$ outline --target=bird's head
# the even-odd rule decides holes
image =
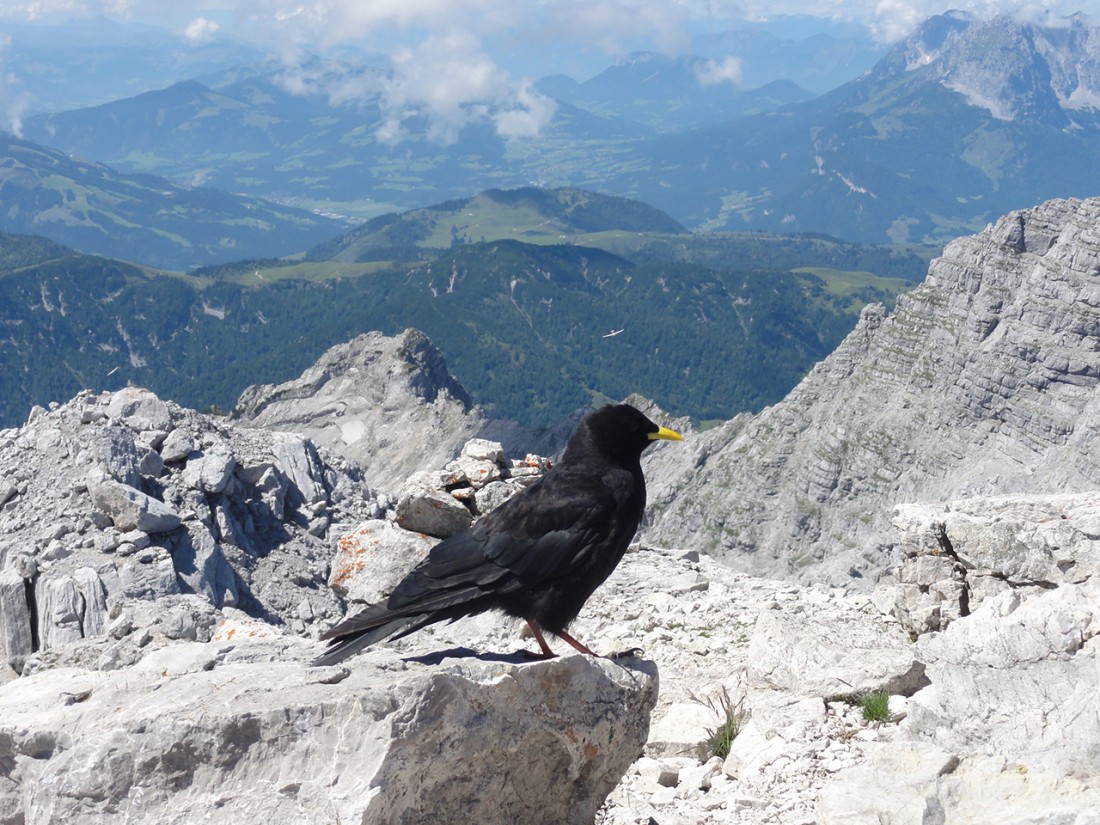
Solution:
[[[625,466],[637,461],[644,450],[655,440],[683,440],[679,434],[656,424],[635,408],[626,404],[604,406],[583,418],[570,441],[564,458],[568,458],[575,441],[586,451],[594,447],[608,457]]]

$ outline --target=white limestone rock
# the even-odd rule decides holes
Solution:
[[[180,429],[175,429],[165,438],[160,447],[160,456],[164,462],[171,463],[185,460],[196,447],[194,440],[186,430]]]
[[[182,475],[184,482],[191,488],[202,492],[215,494],[223,491],[230,479],[236,466],[236,459],[228,450],[223,447],[203,452],[195,452],[189,455]]]
[[[433,478],[438,478],[438,474],[418,473],[410,479],[402,489],[397,503],[396,514],[397,524],[404,529],[444,539],[469,527],[473,520],[473,513],[449,492],[440,488],[433,482]]]
[[[182,592],[199,594],[216,607],[233,606],[240,601],[236,577],[226,558],[222,548],[205,524],[195,521],[188,524],[187,529],[174,539],[171,545],[171,563],[180,582]]]
[[[64,669],[44,672],[0,687],[0,753],[11,768],[0,775],[0,821],[108,823],[124,818],[157,823],[190,823],[207,817],[212,809],[223,822],[418,822],[463,820],[502,825],[518,822],[588,822],[643,745],[657,691],[656,671],[650,663],[638,662],[630,667],[582,656],[525,665],[457,658],[438,665],[407,664],[386,652],[368,654],[352,668],[313,668],[293,659],[305,652],[257,642],[247,645],[177,644],[150,655],[137,666],[111,671]]]
[[[26,580],[13,570],[0,570],[0,650],[3,654],[7,665],[16,672],[20,672],[27,657],[33,652],[32,641],[32,620],[26,594]]]
[[[104,411],[107,416],[121,421],[137,432],[151,431],[165,434],[173,428],[168,405],[149,390],[133,387],[128,387],[114,393],[110,398]]]
[[[464,387],[448,373],[444,356],[421,331],[410,329],[391,337],[372,331],[330,349],[298,378],[278,385],[255,385],[244,390],[234,410],[242,424],[273,430],[296,432],[361,464],[372,487],[394,492],[414,472],[441,466],[456,456],[464,444],[477,437],[501,443],[510,454],[541,451],[551,455],[563,446],[575,420],[550,430],[533,430],[514,423],[490,420],[481,408],[473,405]]]
[[[774,603],[759,614],[750,645],[749,685],[756,690],[776,690],[804,696],[824,697],[880,690],[908,695],[927,683],[924,669],[909,638],[898,623],[880,612],[866,599],[855,600],[835,597],[825,591],[808,589],[801,599]]]
[[[376,519],[361,523],[353,530],[340,536],[337,542],[337,551],[331,565],[328,585],[340,596],[350,602],[373,604],[384,600],[393,588],[431,548],[437,542],[428,536],[400,528],[390,521]]]
[[[272,450],[275,460],[275,465],[296,489],[306,504],[310,504],[323,500],[325,496],[323,473],[314,446],[306,439],[285,435],[273,444]]]
[[[116,527],[123,531],[138,530],[151,534],[165,533],[176,529],[181,523],[180,517],[171,507],[133,487],[110,479],[104,479],[91,490],[92,500],[97,508],[109,516]]]
[[[895,507],[893,522],[898,531],[901,559],[896,575],[900,583],[895,612],[914,635],[945,628],[951,621],[976,610],[983,600],[1007,591],[1036,594],[1060,585],[1089,581],[1100,573],[1100,493],[1091,491],[1077,494],[978,497],[939,504],[906,504]]]
[[[1021,601],[1018,595],[1009,591],[986,601],[974,614],[951,624],[946,630],[919,641],[933,686],[914,695],[909,703],[905,729],[955,752],[995,755],[1023,761],[1067,775],[1100,777],[1100,706],[1095,700],[1100,690],[1100,581],[1067,586]]]
[[[18,493],[18,489],[8,478],[0,477],[0,508],[14,497]]]
[[[930,803],[930,792],[940,778],[955,771],[959,765],[958,757],[932,745],[917,743],[891,743],[869,746],[869,762],[848,769],[826,786],[821,793],[819,822],[823,825],[926,825],[937,813],[942,819],[943,809]],[[1008,812],[1001,808],[1000,814],[1003,818]]]
[[[1100,198],[1055,200],[1005,216],[980,233],[949,243],[921,286],[899,298],[894,312],[868,306],[853,332],[782,401],[754,416],[743,415],[691,438],[675,450],[654,451],[644,459],[652,507],[642,539],[651,544],[706,551],[742,572],[855,587],[872,586],[896,561],[890,515],[895,504],[910,501],[943,502],[983,495],[1090,491],[1100,487],[1100,330],[1096,322],[1097,288],[1094,262],[1100,255]]]
[[[646,754],[652,757],[669,757],[692,756],[699,759],[705,759],[709,755],[706,750],[706,744],[713,730],[719,725],[720,721],[714,709],[700,702],[683,701],[673,704],[663,712],[660,719],[652,727],[646,747]]]

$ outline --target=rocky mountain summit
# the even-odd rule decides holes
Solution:
[[[645,660],[616,664],[576,657],[531,666],[523,656],[457,656],[411,661],[380,650],[355,668],[310,668],[321,647],[309,641],[343,614],[345,602],[368,594],[352,577],[385,584],[384,571],[360,555],[333,565],[334,549],[376,525],[389,526],[408,540],[386,544],[389,571],[412,565],[423,528],[433,530],[431,502],[441,497],[421,479],[403,492],[396,504],[363,484],[362,469],[299,435],[248,428],[181,408],[144,390],[132,388],[33,410],[26,425],[0,434],[0,822],[193,821],[215,807],[226,822],[437,821],[457,808],[484,822],[524,821],[536,809],[555,821],[589,821],[644,744],[657,691],[656,667]],[[541,458],[505,464],[500,446],[474,440],[438,479],[469,522],[478,510],[523,487],[546,469]]]
[[[971,104],[988,109],[997,119],[1037,122],[1064,127],[1095,126],[1100,102],[1095,90],[1100,87],[1100,32],[1083,13],[1072,16],[1065,25],[1049,26],[1017,22],[1006,16],[983,20],[964,12],[954,11],[932,17],[892,50],[891,55],[874,70],[881,73],[890,70],[912,71],[931,67],[943,85],[964,95]]]
[[[393,492],[414,472],[435,468],[455,457],[470,438],[485,438],[501,443],[509,456],[534,451],[552,455],[565,443],[575,418],[547,431],[489,418],[448,371],[444,356],[421,331],[410,329],[392,338],[373,331],[330,349],[298,378],[278,385],[256,385],[244,390],[234,411],[241,421],[259,428],[299,433],[358,462],[372,486]]]
[[[660,453],[650,461],[651,521],[643,537],[650,543],[695,548],[751,574],[855,585],[872,583],[898,559],[889,520],[894,504],[910,501],[945,501],[978,495],[1088,492],[1100,486],[1100,391],[1100,234],[1100,199],[1054,201],[1007,215],[979,234],[953,241],[930,267],[925,283],[901,298],[888,316],[880,305],[866,308],[856,329],[780,403],[753,417],[746,414],[691,438],[690,453]]]

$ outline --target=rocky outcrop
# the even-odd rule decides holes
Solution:
[[[897,604],[894,611],[913,636],[944,629],[954,620],[975,611],[985,599],[1003,594],[1033,595],[1065,585],[1096,581],[1100,572],[1100,492],[1078,494],[981,497],[939,504],[907,504],[896,507],[893,522],[898,531],[901,560],[897,570]]]
[[[323,453],[301,436],[240,429],[163,401],[147,391],[132,388],[98,396],[87,392],[64,405],[35,409],[23,428],[0,431],[0,474],[6,494],[0,517],[0,680],[66,661],[118,667],[141,658],[151,640],[206,639],[225,611],[238,609],[308,634],[342,614],[341,600],[326,587],[333,523],[355,523],[383,513],[354,465]]]
[[[552,464],[548,459],[533,455],[520,459],[507,460],[499,443],[474,438],[464,446],[458,458],[448,463],[442,471],[424,471],[414,474],[400,490],[392,519],[371,519],[339,537],[329,579],[329,587],[350,603],[375,603],[387,597],[392,589],[438,540],[466,529],[478,518],[539,479]]]
[[[370,652],[349,668],[312,668],[299,659],[308,654],[301,642],[181,643],[153,653],[136,665],[111,672],[60,668],[17,681],[0,690],[0,822],[123,822],[191,823],[215,815],[224,823],[295,822],[423,823],[461,820],[506,825],[517,822],[588,822],[644,744],[658,686],[653,664],[637,661],[626,666],[580,656],[533,664],[460,657],[427,663],[405,660],[388,651]]]
[[[579,656],[534,664],[516,649],[515,626],[508,622],[482,654],[438,647],[431,633],[406,644],[429,644],[402,659],[385,648],[359,656],[353,668],[311,668],[320,646],[308,640],[342,616],[346,601],[379,599],[433,541],[397,526],[401,513],[378,501],[362,482],[360,469],[299,435],[251,429],[195,413],[134,388],[34,410],[26,427],[0,432],[0,654],[0,822],[194,821],[215,808],[226,822],[295,821],[427,822],[452,817],[456,809],[480,822],[589,821],[646,741],[658,681],[654,664],[636,659],[616,663]],[[506,462],[499,444],[474,440],[433,481],[435,492],[446,496],[470,519],[535,480],[548,465],[540,458]]]
[[[865,309],[855,330],[782,401],[754,417],[745,415],[692,438],[689,450],[659,453],[649,463],[651,514],[646,541],[700,549],[739,569],[758,574],[843,583],[874,582],[893,562],[894,536],[888,523],[894,504],[906,501],[940,501],[985,494],[1082,492],[1100,487],[1100,268],[1100,199],[1054,201],[1006,216],[980,234],[952,242],[930,268],[925,284],[900,299],[893,314],[874,306]]]
[[[601,653],[638,647],[661,668],[661,689],[646,733],[655,684],[654,666],[631,657],[615,663],[583,658],[551,639],[565,659],[534,664],[519,656],[521,624],[493,613],[430,627],[332,668],[307,667],[321,646],[307,639],[341,615],[342,601],[376,601],[434,541],[397,526],[395,510],[382,511],[352,471],[304,438],[238,429],[130,389],[123,396],[86,394],[52,410],[36,410],[26,427],[0,433],[1,475],[13,490],[1,508],[0,625],[11,681],[0,687],[0,821],[191,821],[214,806],[227,821],[424,821],[467,809],[486,821],[527,821],[535,797],[541,818],[618,825],[643,821],[794,823],[918,822],[942,810],[942,821],[1087,821],[1098,802],[1097,629],[1095,495],[984,497],[894,508],[894,544],[904,549],[896,581],[867,594],[746,576],[698,552],[634,546],[569,630]],[[438,488],[473,499],[511,469],[492,445],[476,444],[437,477]],[[161,533],[129,528],[128,513],[92,496],[100,485],[128,485],[174,512]],[[888,721],[867,721],[856,702],[865,690],[889,693]],[[359,547],[331,566],[333,594],[324,582],[336,538]],[[716,755],[716,736],[733,720],[741,725],[726,754]],[[166,410],[168,431],[150,428]]]
[[[821,791],[821,823],[917,823],[925,812],[934,812],[944,822],[1088,822],[1100,803],[1100,710],[1094,700],[1100,682],[1100,581],[1095,574],[1095,532],[1091,525],[1097,496],[977,499],[952,503],[936,528],[950,563],[962,569],[961,583],[975,598],[965,611],[940,614],[942,630],[930,630],[926,613],[912,613],[910,599],[899,600],[905,619],[918,616],[916,654],[926,665],[930,685],[913,695],[891,746],[869,748],[860,764],[841,772]],[[924,531],[913,531],[914,514],[932,509],[915,506],[901,510],[907,543]],[[907,556],[903,567],[920,567],[921,554]],[[884,788],[884,794],[868,797],[867,787]],[[900,575],[903,591],[915,586]],[[1063,564],[1067,559],[1080,560],[1082,566]]]
[[[481,408],[473,405],[465,389],[447,371],[444,356],[421,331],[410,329],[392,338],[373,331],[330,349],[297,379],[278,385],[257,385],[244,390],[235,409],[240,421],[263,429],[296,432],[361,464],[372,487],[394,492],[414,472],[439,467],[457,456],[461,447],[475,436],[501,442],[509,455],[533,452],[552,454],[564,444],[574,421],[545,432],[532,430],[513,423],[489,419]]]

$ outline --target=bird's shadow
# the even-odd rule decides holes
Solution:
[[[409,662],[414,662],[427,665],[437,665],[442,663],[444,659],[455,658],[476,659],[489,662],[500,662],[510,664],[522,664],[545,661],[522,649],[510,653],[488,652],[479,652],[467,647],[456,647],[416,656],[402,657],[402,661]]]
[[[439,665],[446,659],[476,659],[481,661],[520,665],[541,662],[552,661],[527,650],[521,649],[509,653],[491,652],[479,652],[467,647],[455,647],[422,655],[402,657],[402,661],[430,665]],[[648,674],[650,662],[632,652],[628,655],[608,658],[608,661],[616,662],[628,670],[639,669]]]

